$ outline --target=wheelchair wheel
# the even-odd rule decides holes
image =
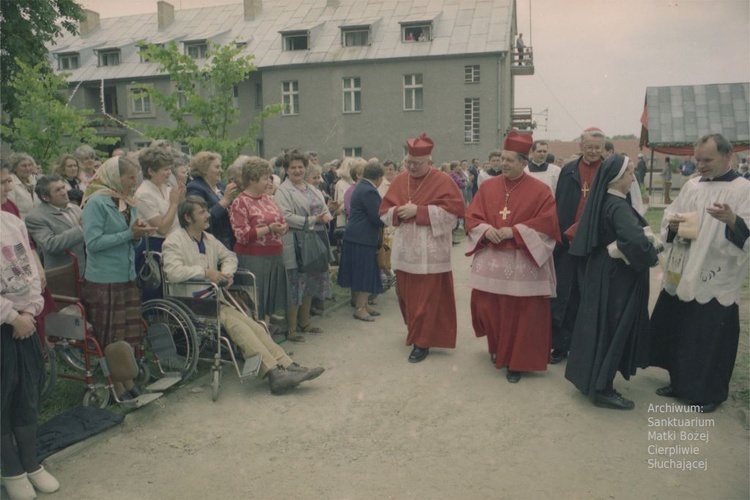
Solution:
[[[220,384],[221,378],[221,370],[214,367],[212,375],[212,385],[211,383],[212,391],[212,401],[217,401],[219,393]]]
[[[108,387],[102,384],[96,384],[91,388],[86,390],[83,398],[82,405],[88,408],[95,408],[104,409],[109,403],[110,395]]]
[[[41,388],[40,398],[40,402],[46,400],[52,393],[56,384],[57,372],[56,356],[54,351],[50,345],[45,342],[42,348],[45,366],[45,379],[44,384]]]
[[[61,359],[68,365],[77,371],[84,372],[86,371],[84,357],[80,349],[67,344],[56,344],[54,349]],[[92,368],[98,364],[98,359],[94,359],[92,362]]]
[[[198,343],[197,334],[190,316],[183,310],[175,306],[172,301],[161,299],[154,299],[144,303],[142,307],[142,316],[147,330],[146,335],[147,339],[145,359],[151,374],[157,378],[166,373],[178,372],[184,381],[194,373],[198,360]]]

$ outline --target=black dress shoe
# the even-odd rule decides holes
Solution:
[[[409,363],[417,363],[422,361],[426,358],[429,353],[429,348],[421,348],[415,345],[414,345],[413,349],[408,359]]]
[[[597,392],[594,399],[594,404],[599,407],[623,410],[632,410],[635,406],[634,402],[623,397],[616,391],[612,390],[611,393]]]
[[[670,385],[668,385],[668,386],[657,389],[655,392],[657,395],[662,397],[677,398],[677,395],[675,389]]]
[[[521,376],[521,372],[517,371],[515,371],[507,370],[506,378],[508,382],[513,383],[518,383],[520,380]]]
[[[703,413],[711,413],[715,411],[721,403],[696,403],[692,402],[694,403],[688,403],[691,405],[697,405],[700,407],[700,411]]]
[[[561,349],[553,349],[551,352],[550,360],[549,364],[557,364],[563,361],[567,356],[568,355],[566,351]]]

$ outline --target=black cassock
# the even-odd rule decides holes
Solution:
[[[649,225],[630,205],[626,199],[608,193],[603,204],[600,227],[600,240],[602,244],[593,250],[586,266],[582,285],[580,306],[575,324],[565,375],[582,393],[593,397],[596,391],[601,391],[608,387],[618,370],[626,380],[636,372],[637,367],[648,367],[649,340],[648,298],[649,294],[649,267],[658,261],[656,251],[643,232],[643,227]],[[609,256],[607,245],[616,240],[619,249],[630,263]]]

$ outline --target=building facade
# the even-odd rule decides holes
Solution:
[[[512,124],[514,76],[534,73],[530,53],[522,63],[514,52],[515,0],[431,0],[427,2],[416,0],[245,0],[238,4],[181,10],[159,0],[157,13],[102,19],[90,10],[78,36],[67,35],[49,48],[54,69],[70,74],[71,105],[95,111],[99,133],[120,138],[119,146],[134,149],[151,141],[141,133],[147,125],[169,125],[168,115],[154,105],[142,87],[149,84],[163,92],[177,91],[167,74],[159,74],[157,64],[143,61],[138,46],[142,41],[159,44],[175,42],[183,52],[198,60],[206,58],[210,43],[237,43],[245,54],[252,54],[258,70],[235,88],[235,104],[241,112],[238,135],[250,125],[266,105],[282,103],[283,113],[264,120],[253,153],[268,157],[290,147],[316,150],[324,160],[349,155],[398,159],[403,155],[405,138],[425,132],[436,141],[435,161],[483,156],[497,147]]]

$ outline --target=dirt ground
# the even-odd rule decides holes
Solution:
[[[489,362],[485,340],[474,338],[469,311],[468,261],[458,246],[453,251],[459,326],[456,350],[434,350],[423,363],[407,364],[406,332],[392,289],[380,298],[377,308],[384,313],[374,324],[355,321],[348,305],[316,320],[327,332],[307,337],[306,345],[283,344],[302,365],[326,367],[326,374],[284,396],[271,396],[264,381],[250,379],[240,385],[235,374],[226,370],[218,403],[212,403],[207,379],[198,380],[151,405],[129,414],[124,424],[73,453],[60,453],[46,462],[63,486],[55,499],[321,498],[326,499],[413,498],[593,498],[684,499],[688,498],[745,499],[749,497],[750,448],[740,406],[731,400],[709,415],[649,411],[649,404],[675,403],[653,393],[669,380],[665,371],[647,368],[630,381],[616,380],[616,388],[637,403],[635,411],[623,412],[595,408],[563,378],[565,364],[550,366],[548,372],[526,375],[513,386]],[[667,465],[705,464],[706,470],[657,469],[669,456],[653,447],[680,447]],[[655,427],[655,419],[692,418],[689,422],[673,421],[666,427]],[[675,437],[660,432],[673,429]]]

